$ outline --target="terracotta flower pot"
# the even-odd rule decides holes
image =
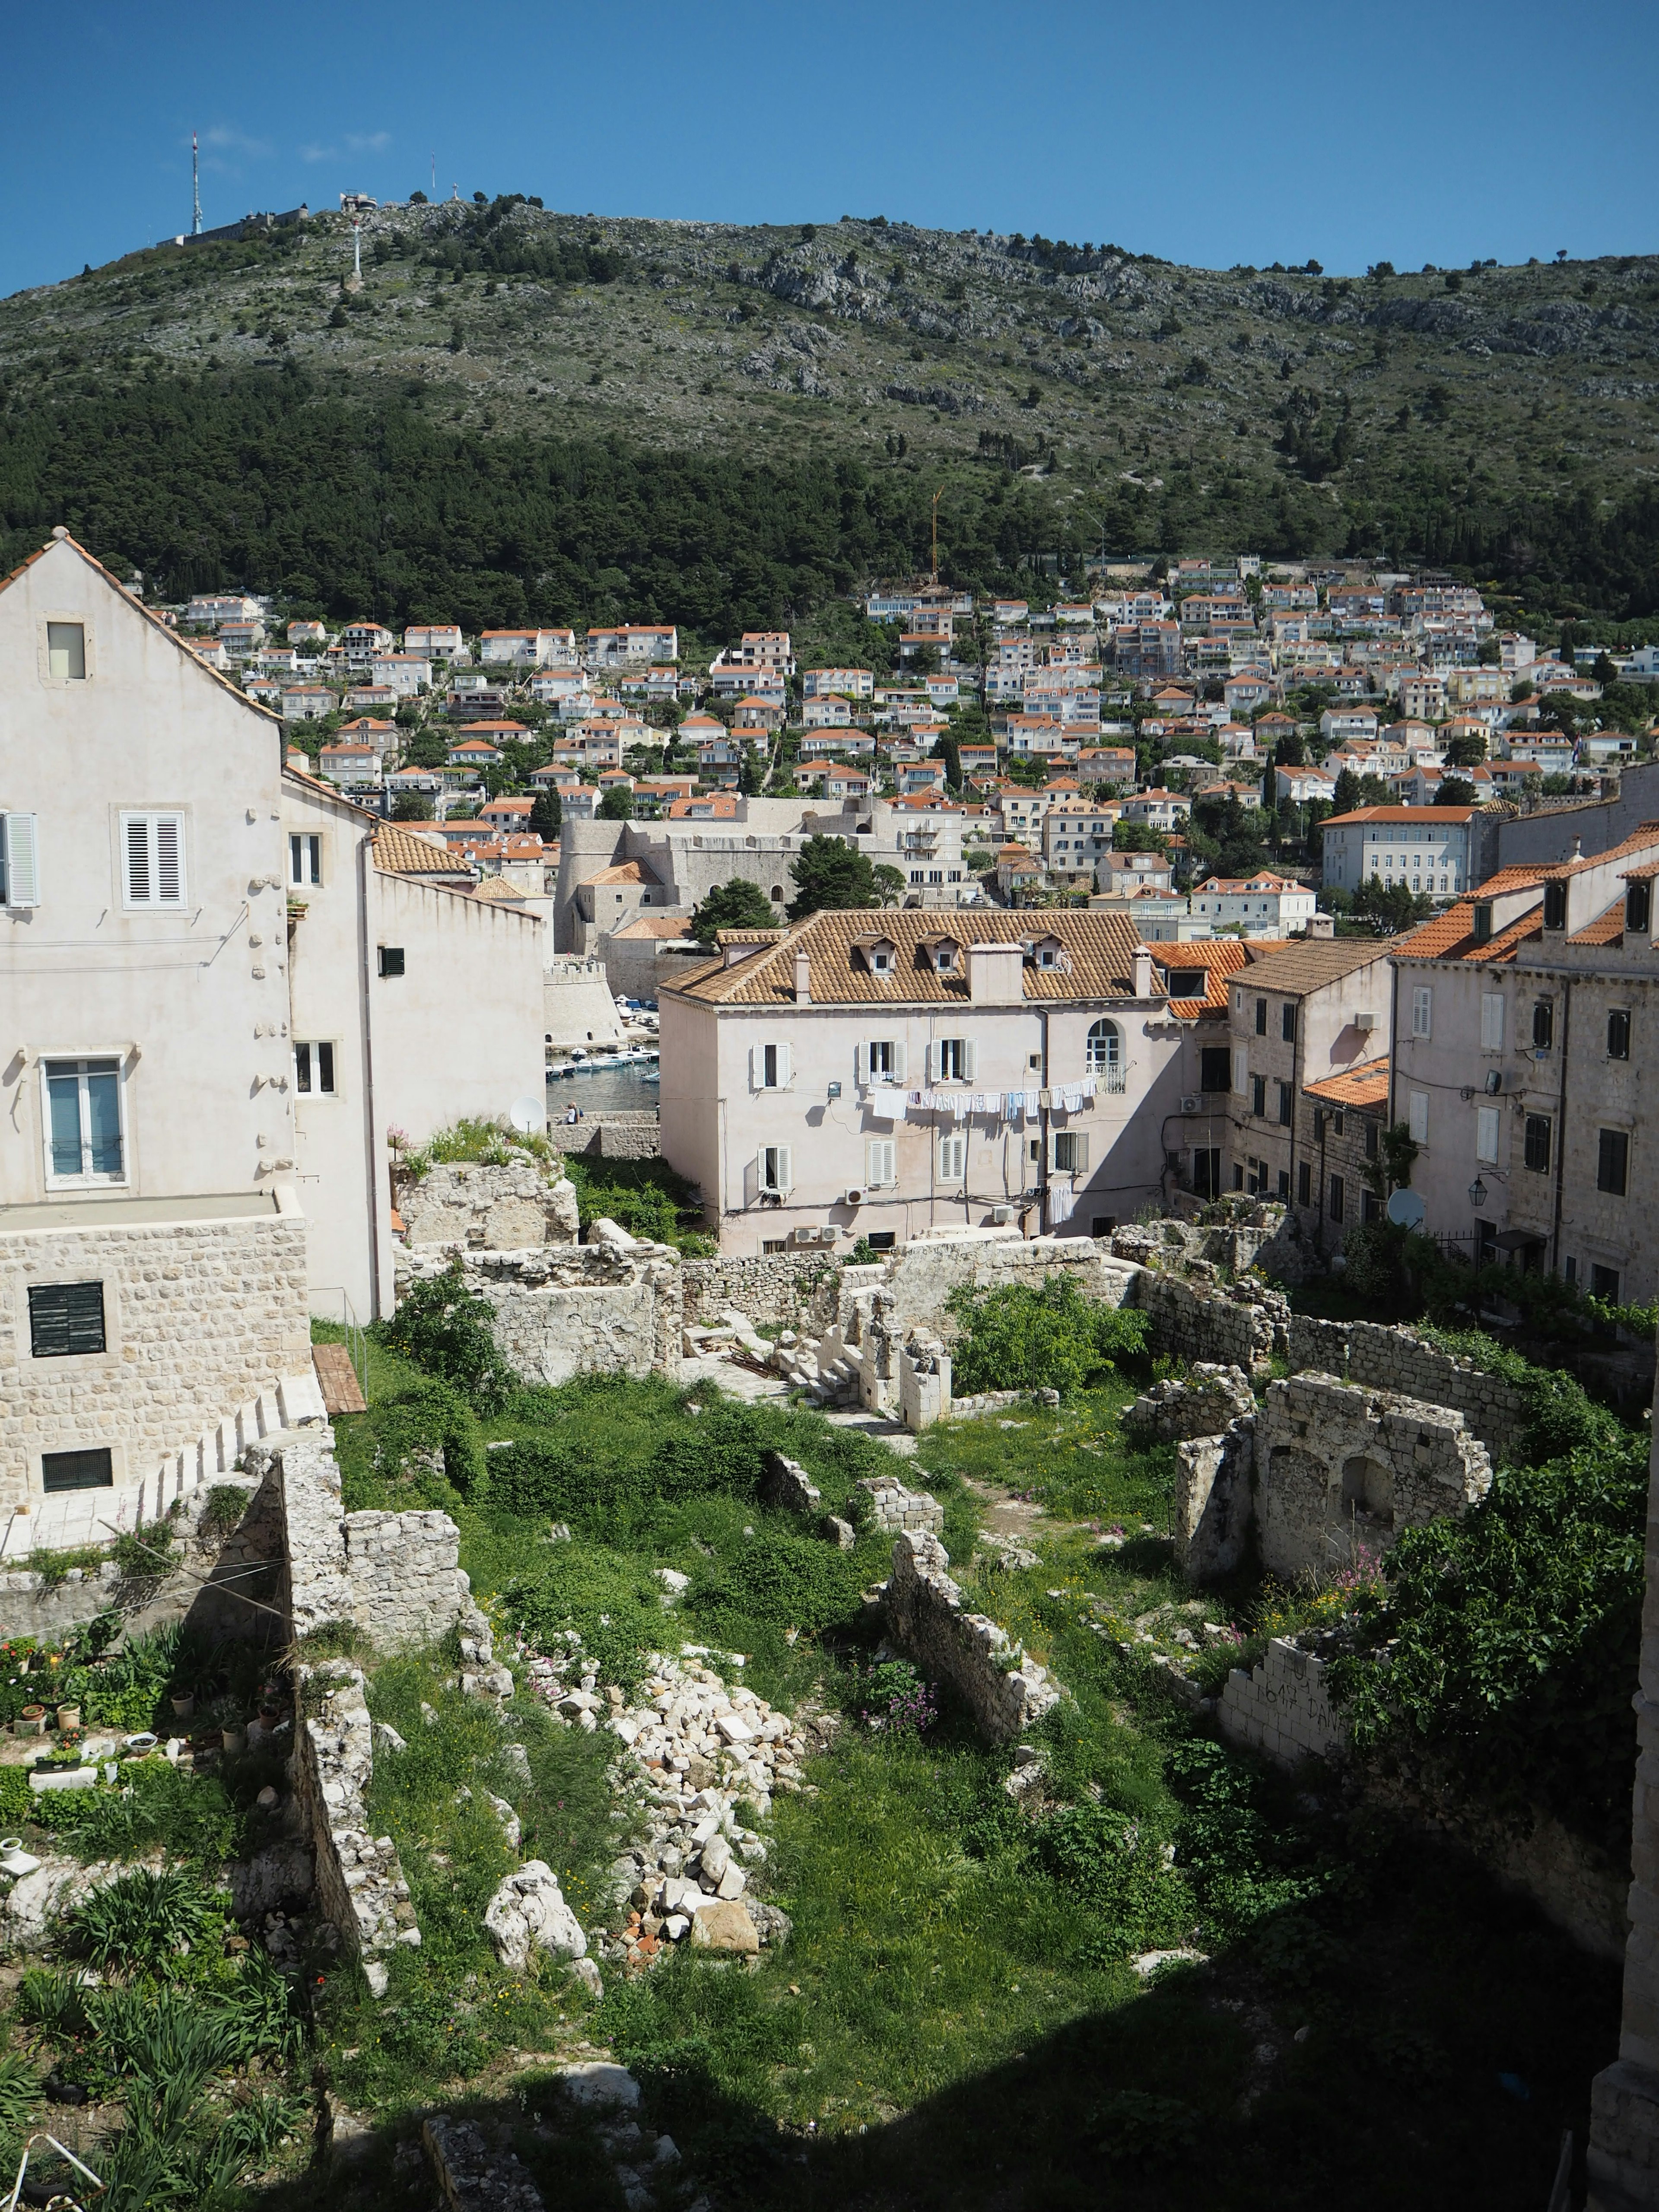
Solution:
[[[183,1693],[171,1697],[170,1702],[173,1712],[176,1717],[184,1718],[192,1715],[195,1709],[195,1698],[193,1693]]]
[[[221,1740],[223,1751],[228,1753],[241,1753],[247,1744],[246,1732],[241,1727],[227,1727],[221,1731]]]
[[[27,1735],[40,1735],[45,1733],[46,1709],[43,1705],[35,1705],[24,1707],[15,1725],[16,1732]]]

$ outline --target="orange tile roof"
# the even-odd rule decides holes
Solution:
[[[1358,1108],[1378,1107],[1386,1103],[1389,1087],[1389,1059],[1386,1055],[1359,1064],[1336,1075],[1303,1085],[1305,1094],[1338,1106]]]
[[[1349,823],[1370,822],[1420,824],[1430,819],[1437,818],[1467,825],[1476,810],[1468,806],[1423,808],[1379,805],[1357,809],[1343,814],[1328,817],[1320,826],[1323,829]]]
[[[1603,913],[1584,928],[1571,934],[1567,940],[1570,945],[1589,946],[1618,946],[1622,945],[1625,920],[1625,905],[1622,897],[1612,902]]]
[[[1396,958],[1421,959],[1453,959],[1478,963],[1512,961],[1520,945],[1541,934],[1541,902],[1481,943],[1474,939],[1473,902],[1467,897],[1459,900],[1391,947]],[[1530,881],[1526,871],[1504,872],[1519,873]]]
[[[1022,943],[1039,934],[1056,938],[1070,957],[1067,967],[1023,969],[1023,994],[1027,1002],[1133,998],[1134,955],[1141,940],[1128,920],[1102,913],[1054,910],[1038,915],[976,909],[970,915],[905,910],[855,909],[820,913],[782,933],[755,933],[763,949],[727,968],[723,957],[663,988],[702,1004],[780,1006],[794,1005],[794,960],[799,952],[809,956],[812,1004],[969,1004],[966,959],[943,975],[924,952],[924,945],[948,936],[964,948],[975,943]],[[898,955],[892,970],[876,973],[852,957],[854,940],[868,936],[873,927],[894,943]]]
[[[591,884],[611,885],[627,884],[659,884],[661,880],[647,865],[637,860],[630,860],[608,867],[586,880]]]
[[[406,825],[382,821],[373,829],[372,840],[375,865],[381,872],[402,875],[453,877],[467,872],[465,864],[430,836],[423,836]]]

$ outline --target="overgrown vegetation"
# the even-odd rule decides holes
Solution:
[[[1038,1287],[1013,1284],[981,1294],[965,1285],[952,1294],[949,1306],[962,1331],[952,1354],[952,1387],[957,1395],[968,1395],[988,1390],[1055,1389],[1064,1396],[1106,1380],[1120,1359],[1144,1360],[1149,1326],[1146,1316],[1132,1309],[1109,1306],[1086,1299],[1071,1275],[1054,1275]]]

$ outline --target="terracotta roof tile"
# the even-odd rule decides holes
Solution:
[[[1624,900],[1620,898],[1613,902],[1598,917],[1584,928],[1571,934],[1567,940],[1570,945],[1587,946],[1619,946],[1622,945],[1625,920]]]
[[[638,884],[659,885],[661,879],[647,865],[637,860],[631,860],[612,866],[584,880],[590,884],[611,885],[624,884]]]
[[[1252,960],[1249,981],[1265,988],[1292,994],[1308,992],[1338,981],[1374,962],[1385,959],[1392,948],[1382,940],[1330,939],[1297,942]]]
[[[794,957],[803,951],[810,959],[813,1004],[969,1004],[965,958],[945,975],[921,955],[924,941],[951,937],[965,949],[975,943],[1019,943],[1042,934],[1058,939],[1069,957],[1068,966],[1043,969],[1028,964],[1023,970],[1023,994],[1027,1002],[1133,998],[1134,953],[1141,940],[1128,921],[1111,915],[1054,910],[1039,915],[975,908],[968,913],[856,909],[817,914],[783,933],[752,933],[763,949],[734,964],[713,963],[662,988],[705,1004],[783,1006],[794,1004]],[[876,928],[892,941],[898,953],[892,970],[875,974],[853,958],[853,942]]]
[[[384,822],[377,823],[372,835],[375,866],[384,872],[410,875],[455,876],[468,871],[445,847],[400,823]]]
[[[1386,1055],[1357,1065],[1340,1074],[1303,1085],[1305,1094],[1338,1106],[1361,1108],[1382,1106],[1386,1103],[1389,1087],[1389,1060]]]
[[[1454,959],[1478,964],[1510,961],[1522,944],[1541,934],[1541,902],[1482,942],[1474,937],[1473,902],[1467,898],[1459,900],[1410,935],[1395,942],[1391,949],[1398,959]]]

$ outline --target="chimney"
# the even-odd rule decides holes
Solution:
[[[1142,945],[1136,948],[1133,957],[1133,995],[1138,1000],[1149,999],[1152,994],[1152,957],[1147,948]]]
[[[799,1005],[811,1005],[810,956],[804,951],[797,951],[793,961],[794,992],[795,1002]]]

